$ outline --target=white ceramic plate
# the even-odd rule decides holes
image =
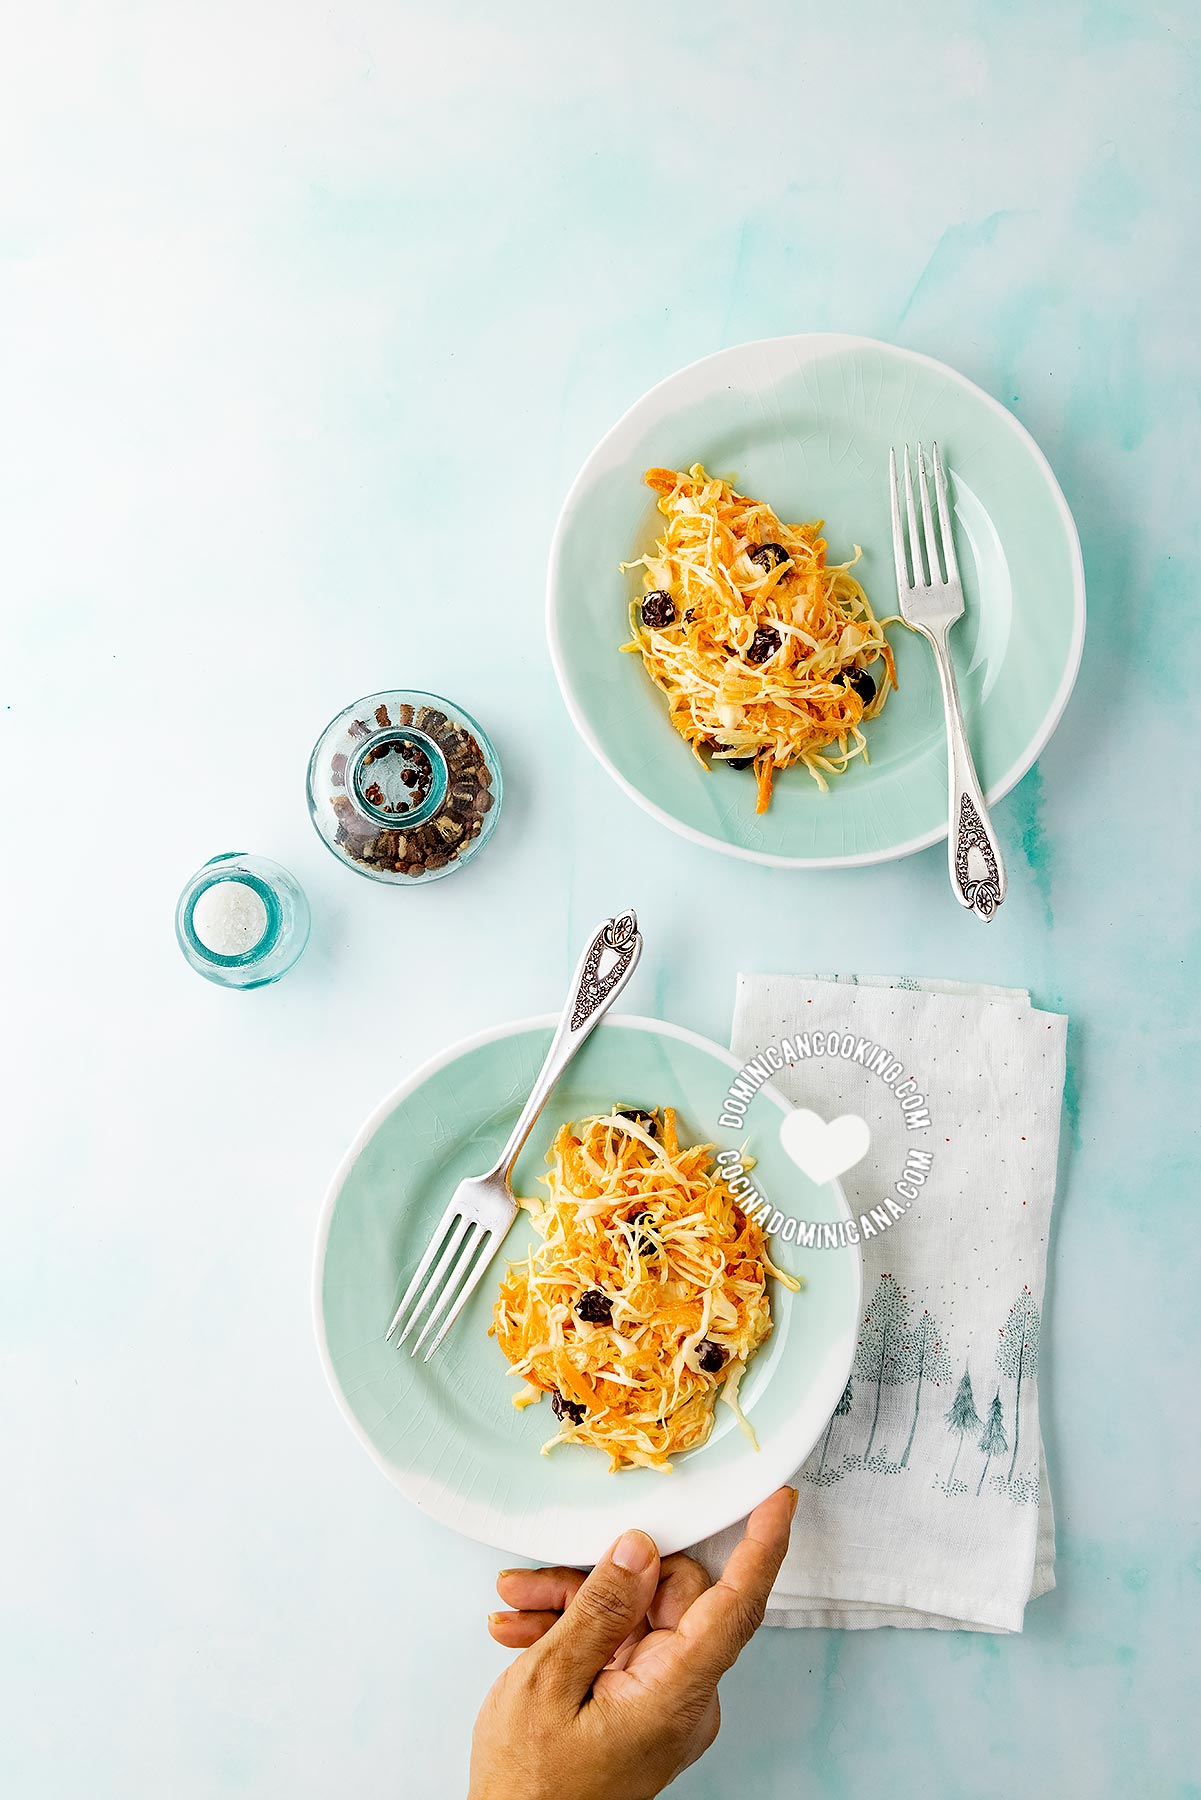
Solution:
[[[856,571],[881,619],[897,611],[888,490],[888,448],[937,439],[948,467],[967,613],[950,636],[969,738],[989,803],[998,801],[1033,764],[1059,720],[1077,674],[1086,623],[1083,568],[1074,521],[1045,458],[1026,430],[1003,406],[952,370],[928,358],[871,340],[828,334],[772,339],[722,351],[671,376],[639,400],[593,450],[565,501],[554,538],[548,579],[548,638],[569,715],[600,762],[637,804],[680,835],[732,855],[781,866],[853,866],[904,856],[946,837],[948,808],[944,716],[931,648],[900,625],[889,628],[901,685],[869,730],[870,765],[860,757],[822,793],[800,766],[778,776],[768,813],[755,815],[753,773],[717,765],[707,773],[668,722],[665,702],[635,655],[624,655],[630,598],[642,591],[639,570],[623,575],[617,565],[648,550],[663,523],[641,478],[647,466],[686,467],[700,460],[792,521],[823,518],[832,562],[864,551]]]
[[[611,1475],[602,1453],[564,1446],[544,1457],[539,1449],[556,1428],[547,1403],[519,1412],[510,1405],[515,1382],[488,1329],[502,1263],[485,1279],[434,1358],[427,1364],[383,1342],[393,1311],[458,1180],[489,1166],[510,1132],[549,1045],[554,1019],[517,1023],[463,1042],[429,1062],[382,1103],[352,1143],[330,1186],[320,1226],[313,1305],[321,1356],[335,1398],[359,1441],[394,1483],[416,1504],[456,1531],[536,1561],[588,1565],[632,1523],[650,1531],[666,1555],[735,1522],[797,1469],[819,1437],[842,1391],[851,1364],[860,1315],[861,1271],[858,1249],[817,1251],[775,1244],[778,1261],[807,1281],[798,1296],[772,1283],[773,1335],[751,1364],[739,1395],[760,1439],[756,1452],[721,1405],[709,1443],[678,1458],[670,1475],[636,1468]],[[760,1090],[737,1134],[717,1125],[737,1064],[727,1051],[691,1033],[651,1020],[620,1017],[603,1020],[562,1077],[516,1168],[514,1190],[530,1192],[559,1124],[621,1105],[677,1107],[682,1138],[736,1148],[745,1141],[758,1160],[754,1178],[781,1212],[818,1221],[850,1217],[839,1185],[814,1186],[789,1160],[778,1139],[788,1104],[769,1089]],[[522,1213],[504,1248],[522,1256],[534,1233]]]

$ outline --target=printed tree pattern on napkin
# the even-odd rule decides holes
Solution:
[[[863,1318],[855,1356],[855,1371],[874,1395],[871,1423],[863,1456],[864,1465],[869,1465],[878,1426],[884,1386],[895,1386],[907,1380],[906,1337],[909,1321],[909,1309],[907,1297],[891,1273],[882,1275],[872,1300]]]
[[[845,1417],[851,1412],[853,1397],[853,1387],[852,1380],[848,1378],[841,1397],[831,1417],[823,1443],[816,1476],[820,1478],[824,1467],[835,1420]]]
[[[882,1275],[862,1320],[853,1367],[860,1384],[860,1423],[867,1431],[862,1453],[845,1453],[838,1464],[829,1464],[828,1456],[836,1421],[853,1416],[855,1395],[853,1381],[849,1378],[820,1445],[804,1471],[805,1478],[824,1488],[860,1469],[875,1475],[898,1475],[909,1469],[922,1415],[923,1395],[954,1380],[950,1345],[928,1308],[915,1316],[908,1294],[890,1272]],[[983,1421],[976,1408],[968,1358],[943,1424],[958,1440],[947,1476],[935,1475],[933,1483],[949,1496],[971,1493],[969,1484],[955,1478],[965,1440],[978,1434],[977,1447],[985,1456],[974,1493],[981,1494],[994,1461],[1012,1451],[1007,1471],[993,1475],[988,1489],[1017,1503],[1038,1502],[1039,1474],[1019,1476],[1016,1472],[1021,1443],[1021,1389],[1037,1375],[1040,1315],[1029,1288],[1024,1287],[997,1331],[996,1366],[999,1376],[1013,1380],[1012,1436],[1006,1428],[1007,1407],[999,1387]],[[906,1428],[907,1435],[900,1461],[889,1460],[886,1441],[877,1449],[882,1434]],[[892,1390],[906,1389],[913,1383],[912,1412],[906,1392],[904,1422],[898,1429]],[[937,1444],[929,1437],[929,1458],[917,1458],[946,1466]]]
[[[982,1422],[976,1410],[969,1370],[965,1367],[956,1395],[946,1416],[948,1428],[957,1435],[957,1445],[945,1486],[947,1493],[954,1491],[956,1469],[963,1446],[964,1436],[981,1428]]]
[[[1004,1453],[1008,1446],[1003,1426],[1001,1401],[999,1389],[992,1403],[988,1420],[980,1440],[979,1446],[985,1458],[976,1492],[978,1498],[981,1491],[992,1457]]]
[[[916,1379],[916,1391],[912,1424],[900,1464],[901,1468],[907,1468],[919,1417],[923,1384],[928,1380],[938,1386],[952,1379],[950,1359],[941,1337],[929,1312],[924,1310],[906,1346],[906,1368]]]
[[[1013,1479],[1019,1449],[1021,1388],[1024,1379],[1033,1379],[1037,1372],[1040,1321],[1038,1310],[1028,1287],[1024,1288],[1010,1311],[1006,1323],[1000,1330],[1000,1342],[997,1353],[997,1366],[1000,1373],[1014,1378],[1016,1383],[1014,1402],[1013,1453],[1008,1479]]]

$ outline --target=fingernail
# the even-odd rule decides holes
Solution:
[[[611,1560],[625,1571],[636,1575],[645,1571],[657,1556],[657,1547],[651,1538],[643,1531],[633,1530],[623,1534],[615,1544],[611,1553]]]
[[[507,1568],[499,1571],[496,1579],[500,1580],[506,1579],[524,1571],[513,1568]]]
[[[785,1490],[790,1494],[791,1499],[790,1508],[790,1519],[795,1516],[796,1511],[799,1500],[799,1490],[794,1488],[789,1487]]]

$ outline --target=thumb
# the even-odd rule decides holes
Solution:
[[[538,1673],[554,1685],[571,1704],[578,1706],[599,1674],[626,1639],[645,1619],[657,1589],[660,1560],[655,1542],[643,1531],[631,1530],[623,1534],[591,1572],[555,1625],[527,1655],[539,1663]]]

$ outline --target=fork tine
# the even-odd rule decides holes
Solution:
[[[901,517],[895,449],[890,449],[889,467],[892,528],[896,576],[899,598],[911,588],[906,557],[904,533]]]
[[[418,1293],[451,1224],[457,1215],[452,1202],[443,1215],[431,1237],[425,1252],[402,1298],[387,1332],[385,1341],[390,1341],[410,1303]]]
[[[922,553],[920,535],[918,531],[908,445],[904,452],[904,482],[911,557],[913,569],[913,586],[922,587],[929,585],[929,577]]]
[[[421,1332],[412,1348],[411,1355],[415,1357],[432,1331],[436,1329],[454,1300],[464,1277],[470,1270],[477,1251],[486,1234],[483,1227],[473,1220],[470,1232],[461,1241],[453,1268],[449,1269],[440,1292],[435,1295],[436,1302],[425,1321]]]
[[[931,506],[924,449],[919,441],[917,448],[918,474],[924,535],[924,551],[931,584],[938,584],[943,578],[939,564],[938,551]]]
[[[467,1280],[461,1288],[451,1310],[438,1331],[423,1360],[428,1362],[436,1351],[488,1268],[492,1261],[494,1233],[485,1230],[478,1242],[486,1246],[478,1258]]]
[[[948,581],[960,580],[954,546],[945,473],[938,445],[936,440],[932,445],[932,456],[944,563]]]
[[[402,1332],[395,1342],[398,1349],[402,1346],[429,1305],[436,1300],[444,1280],[455,1259],[469,1229],[470,1221],[460,1218],[450,1237],[446,1242],[438,1261],[414,1302]]]

